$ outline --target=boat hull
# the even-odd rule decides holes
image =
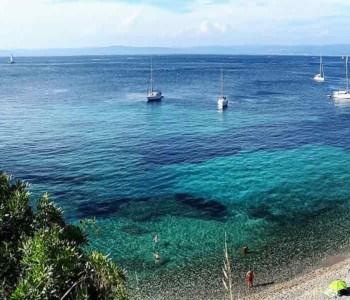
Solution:
[[[217,104],[219,109],[223,109],[227,107],[228,105],[228,99],[225,97],[221,97],[218,99],[218,103]]]
[[[333,92],[332,97],[336,99],[350,99],[350,93],[346,91],[335,91],[337,92]]]
[[[165,97],[163,96],[148,96],[147,99],[149,101],[160,101]]]
[[[164,97],[160,91],[156,92],[157,91],[152,91],[154,92],[150,92],[147,97],[147,100],[150,101],[159,101],[163,99]]]
[[[319,82],[324,82],[325,80],[325,78],[320,76],[319,74],[314,76],[314,81]]]

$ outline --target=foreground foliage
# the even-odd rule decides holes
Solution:
[[[51,202],[47,194],[43,195],[37,202],[35,211],[31,208],[28,187],[24,182],[19,181],[13,182],[8,175],[0,172],[0,299],[28,300],[57,299],[63,300],[104,299],[116,299],[120,300],[127,299],[125,284],[126,280],[125,272],[104,255],[96,251],[88,253],[84,252],[83,248],[88,245],[88,238],[82,227],[66,224],[62,216],[62,211]]]

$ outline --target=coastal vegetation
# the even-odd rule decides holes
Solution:
[[[0,172],[0,299],[29,300],[56,299],[63,300],[76,299],[115,299],[120,300],[129,299],[126,287],[126,273],[106,256],[97,251],[88,250],[89,241],[85,227],[92,223],[84,220],[81,226],[67,224],[63,218],[61,209],[54,205],[46,193],[34,205],[31,201],[28,185],[22,181],[15,181],[8,175]]]

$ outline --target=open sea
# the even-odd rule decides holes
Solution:
[[[72,223],[95,215],[100,233],[91,232],[91,245],[108,254],[128,271],[131,286],[140,299],[222,299],[224,292],[221,281],[224,237],[226,231],[237,289],[244,284],[245,273],[251,268],[256,273],[258,285],[264,286],[302,273],[328,256],[349,251],[350,221],[350,102],[336,101],[325,96],[336,89],[345,89],[345,61],[338,57],[324,57],[326,83],[314,83],[313,76],[318,72],[319,57],[303,56],[154,56],[156,87],[161,89],[165,97],[161,103],[147,103],[146,98],[150,73],[150,57],[134,56],[16,58],[16,64],[8,65],[4,57],[0,65],[0,169],[30,183],[34,199],[47,190],[55,202],[63,208],[66,219]],[[229,99],[229,109],[220,112],[215,106],[220,92],[220,67],[224,70],[226,95]],[[241,248],[247,244],[251,252],[248,257],[242,257]],[[154,252],[160,252],[160,263],[154,263]],[[160,239],[157,245],[152,241],[155,235]]]

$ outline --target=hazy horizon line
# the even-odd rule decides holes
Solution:
[[[8,49],[0,49],[0,51],[22,51],[26,50],[31,51],[50,50],[69,49],[89,49],[110,48],[117,47],[130,48],[134,48],[157,49],[187,49],[200,48],[217,47],[221,47],[225,48],[230,47],[286,47],[284,48],[293,47],[316,47],[321,48],[319,47],[336,46],[350,46],[350,42],[348,43],[337,43],[315,44],[292,44],[288,45],[282,44],[233,44],[227,45],[213,44],[207,45],[185,46],[143,46],[125,45],[121,44],[119,45],[113,44],[115,45],[101,46],[87,46],[67,47],[61,46],[63,47],[56,47],[34,48],[25,48],[27,47]]]
[[[159,47],[137,46],[111,45],[112,46],[65,48],[54,48],[26,49],[0,50],[0,56],[8,56],[12,54],[18,57],[53,56],[88,56],[119,55],[291,55],[300,56],[305,55],[341,56],[350,53],[350,43],[348,44],[325,44],[321,45],[309,44],[290,45],[266,44],[251,44],[229,45],[215,45],[199,46],[175,47],[157,46]]]

